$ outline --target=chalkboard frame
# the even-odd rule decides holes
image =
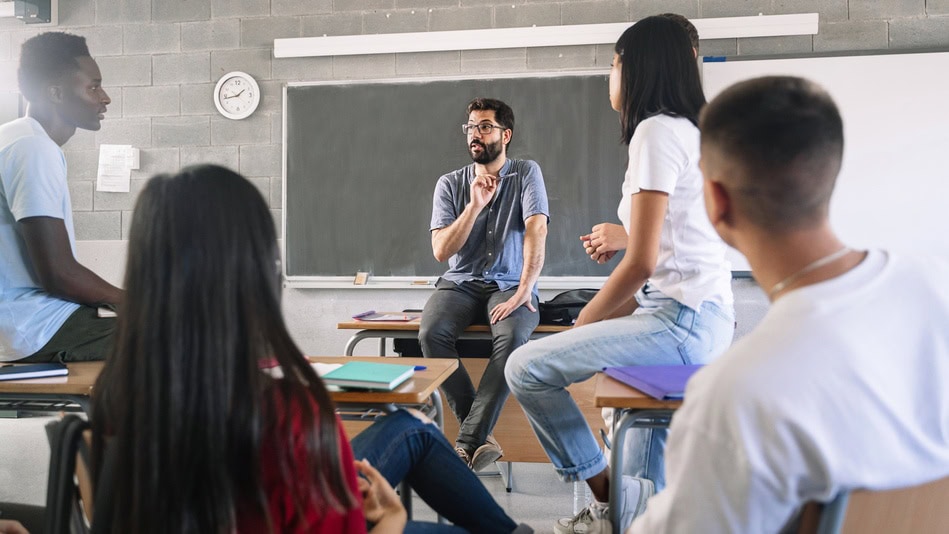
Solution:
[[[414,84],[447,81],[462,81],[516,79],[537,79],[571,77],[608,77],[608,71],[603,69],[525,73],[511,73],[475,75],[440,76],[421,78],[404,77],[363,80],[338,80],[307,82],[291,82],[283,85],[282,172],[283,177],[282,198],[282,251],[284,255],[283,272],[286,286],[297,288],[403,288],[430,289],[439,275],[405,276],[371,276],[367,284],[357,286],[353,284],[355,272],[351,275],[301,275],[288,273],[287,245],[288,219],[287,187],[288,173],[288,92],[291,88],[315,86],[343,86],[377,84]],[[541,276],[537,285],[542,289],[560,289],[582,287],[600,287],[608,276],[561,276]],[[616,175],[616,201],[618,204],[622,174]],[[620,146],[618,125],[616,131],[616,145]],[[616,222],[615,215],[606,222]],[[591,221],[590,225],[605,221]],[[605,90],[602,99],[607,100]],[[454,169],[446,168],[444,173]],[[624,154],[626,147],[621,147]]]

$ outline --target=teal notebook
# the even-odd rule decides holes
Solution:
[[[414,374],[414,366],[358,361],[345,363],[340,367],[322,376],[324,383],[345,388],[355,388],[391,391]]]

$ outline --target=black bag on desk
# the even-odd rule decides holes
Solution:
[[[583,307],[597,294],[598,290],[592,289],[573,289],[561,293],[549,300],[539,304],[540,324],[563,325],[573,325]]]

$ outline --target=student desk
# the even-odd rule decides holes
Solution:
[[[610,467],[610,503],[619,502],[622,487],[620,483],[623,471],[623,458],[622,450],[627,431],[631,428],[668,428],[673,412],[682,405],[682,400],[658,400],[639,391],[602,373],[597,373],[594,394],[596,407],[615,408]],[[620,534],[619,509],[615,506],[610,506],[610,516],[614,534]]]
[[[458,367],[457,360],[434,360],[419,358],[400,358],[397,363],[405,365],[424,365],[426,369],[414,372],[412,377],[404,382],[393,391],[331,391],[330,395],[336,404],[337,412],[343,421],[370,422],[379,411],[390,412],[402,407],[416,408],[430,416],[441,430],[444,431],[444,418],[441,397],[438,388]],[[345,363],[352,360],[379,362],[379,357],[309,357],[310,361],[331,364]],[[404,479],[400,485],[400,495],[410,521],[412,518],[411,489]],[[350,438],[355,435],[355,429],[351,427],[346,430]]]
[[[330,394],[337,406],[337,411],[343,420],[365,420],[367,414],[373,411],[381,411],[389,412],[401,407],[409,407],[419,409],[431,417],[440,428],[444,430],[444,419],[441,398],[438,388],[458,367],[458,361],[449,359],[434,360],[419,358],[402,358],[395,361],[385,359],[384,363],[425,366],[426,369],[419,371],[392,391],[377,391],[355,390],[331,391]],[[379,357],[309,357],[310,361],[331,364],[340,364],[355,360],[360,361],[380,362]]]
[[[0,409],[33,412],[68,411],[90,413],[89,402],[94,383],[102,367],[102,362],[77,362],[68,364],[69,374],[64,376],[20,380],[0,381]]]
[[[444,421],[441,397],[438,388],[459,365],[456,360],[427,360],[420,358],[407,358],[398,360],[403,365],[426,365],[426,370],[419,371],[393,391],[331,391],[330,395],[336,404],[340,418],[346,421],[369,421],[381,412],[388,413],[400,407],[416,408],[433,418],[440,429],[444,430]],[[0,381],[0,409],[24,411],[81,411],[90,415],[90,402],[93,386],[103,366],[103,362],[78,362],[67,364],[70,373],[66,376],[10,381]],[[310,361],[325,363],[345,363],[354,359],[373,361],[378,361],[378,357],[362,358],[334,357],[310,357]],[[400,493],[407,512],[411,520],[411,491],[403,480]]]
[[[417,339],[420,325],[421,312],[379,312],[383,313],[402,314],[416,317],[409,321],[374,321],[350,320],[337,323],[337,330],[356,330],[345,346],[344,353],[348,356],[352,355],[357,344],[364,339],[376,338],[380,340],[379,356],[385,356],[386,350],[386,339]],[[459,338],[464,339],[491,339],[490,326],[483,324],[478,324],[467,327]],[[532,332],[531,339],[535,339],[567,330],[570,326],[551,325],[541,324]]]
[[[89,404],[93,386],[103,366],[103,362],[77,362],[68,364],[69,374],[65,376],[19,380],[0,381],[0,409],[27,411],[81,411],[89,414]],[[406,358],[398,361],[407,365],[425,365],[428,369],[418,372],[392,392],[344,391],[331,392],[331,396],[340,408],[351,409],[360,407],[377,409],[397,406],[424,407],[430,402],[435,407],[428,410],[435,415],[436,422],[442,427],[443,418],[438,387],[458,367],[455,360],[424,360],[420,358]],[[310,361],[326,363],[344,363],[353,359],[378,361],[378,358],[310,357]]]

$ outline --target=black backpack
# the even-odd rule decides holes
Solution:
[[[539,304],[540,324],[564,325],[572,325],[577,318],[582,308],[596,295],[598,290],[594,289],[573,289],[561,293],[549,300]]]

